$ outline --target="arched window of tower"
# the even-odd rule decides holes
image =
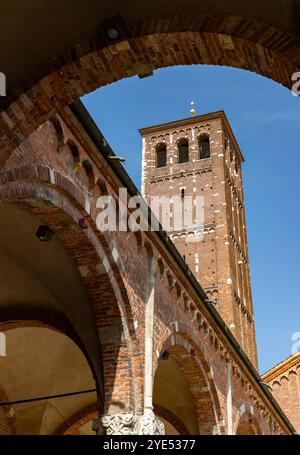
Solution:
[[[189,161],[189,147],[188,140],[184,139],[185,140],[181,140],[178,144],[178,163],[184,163]]]
[[[203,137],[205,138],[200,138],[199,143],[199,151],[200,159],[205,159],[210,158],[210,142],[208,137]]]
[[[156,148],[156,167],[158,168],[165,167],[166,165],[167,158],[166,147],[163,143]]]

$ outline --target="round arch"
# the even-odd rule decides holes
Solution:
[[[107,258],[108,262],[106,271],[109,276],[110,281],[118,300],[118,304],[123,315],[124,329],[125,331],[129,330],[130,334],[135,333],[130,328],[133,324],[131,308],[126,289],[120,273],[119,268],[114,259],[104,235],[98,230],[92,217],[87,214],[84,208],[85,202],[85,193],[59,172],[55,171],[57,183],[55,185],[51,183],[50,169],[43,165],[26,165],[26,166],[7,171],[1,172],[0,185],[0,202],[17,202],[22,205],[22,201],[26,204],[25,199],[32,200],[26,207],[34,211],[39,205],[38,200],[44,201],[55,210],[67,217],[74,225],[78,226],[80,218],[84,218],[88,223],[88,229],[84,230],[77,228],[78,232],[82,233],[89,243],[91,248],[102,258]],[[60,231],[64,226],[59,225]],[[101,183],[103,188],[104,182]],[[55,221],[53,216],[52,222]]]
[[[99,397],[99,407],[103,405],[103,387],[101,351],[96,326],[93,320],[92,313],[87,294],[79,273],[66,249],[57,237],[51,238],[51,245],[46,242],[41,242],[38,237],[38,229],[43,223],[34,214],[24,210],[24,200],[23,207],[11,204],[2,204],[0,225],[1,239],[1,274],[3,281],[1,288],[1,305],[0,322],[6,324],[5,329],[11,321],[34,321],[53,327],[62,332],[66,333],[80,348],[89,362],[94,374]]]
[[[240,413],[238,417],[237,416],[237,421],[236,421],[234,434],[239,435],[259,435],[263,434],[262,432],[257,418],[249,412],[247,411],[241,415]]]
[[[164,421],[171,425],[177,433],[177,434],[184,435],[189,435],[190,433],[186,426],[182,423],[182,422],[173,412],[161,405],[154,403],[153,408],[153,410],[154,414]]]
[[[131,343],[128,325],[123,326],[130,321],[130,313],[128,309],[129,303],[124,302],[125,289],[121,289],[122,280],[116,275],[117,271],[116,266],[112,265],[106,270],[103,264],[103,260],[110,251],[104,252],[103,247],[105,240],[96,238],[100,233],[95,234],[91,228],[88,237],[86,230],[82,230],[76,221],[82,216],[82,212],[77,203],[71,199],[58,188],[46,186],[43,182],[30,183],[24,180],[23,184],[12,186],[9,192],[2,195],[6,202],[6,206],[14,207],[38,216],[40,223],[48,225],[55,232],[58,239],[63,244],[77,266],[77,275],[84,282],[92,307],[92,314],[91,319],[99,327],[95,329],[98,337],[98,329],[103,354],[104,370],[114,371],[117,367],[117,348],[122,354],[122,367],[126,369],[126,375],[131,383],[131,377],[134,373],[134,369],[131,363],[132,359],[131,352]],[[104,386],[106,399],[102,403],[102,411],[107,412],[107,405],[114,409],[135,408],[135,394],[131,386],[123,397],[119,394],[118,399],[113,398],[114,383],[113,379],[114,375],[108,374],[104,378]],[[100,344],[99,349],[87,348],[85,352],[94,357],[94,363],[99,365],[98,357],[100,352]],[[109,321],[114,334],[115,344],[114,349],[109,340],[111,334],[105,315],[106,311],[110,312]],[[86,253],[84,262],[80,252],[83,247]],[[59,316],[54,321],[62,321],[65,315]],[[40,314],[29,319],[41,320]],[[106,295],[106,300],[101,303],[101,295]],[[104,352],[112,352],[112,347],[115,351],[109,355]],[[47,319],[43,322],[48,322],[49,316],[47,311]],[[24,318],[19,315],[19,320]],[[84,333],[90,333],[86,329]],[[101,370],[99,374],[104,374]]]
[[[96,435],[92,428],[92,423],[93,419],[97,418],[97,412],[96,405],[92,404],[81,409],[70,417],[70,418],[64,421],[61,425],[57,427],[53,434],[58,435],[69,435],[92,434]]]
[[[199,434],[220,434],[222,431],[218,423],[222,420],[221,413],[217,392],[213,383],[208,377],[209,369],[205,360],[198,346],[184,334],[178,332],[170,335],[162,344],[162,348],[158,350],[161,354],[156,364],[156,375],[161,365],[161,362],[170,363],[165,370],[170,372],[173,367],[175,377],[176,376],[182,375],[181,388],[185,387],[185,395],[187,395],[187,389],[189,389],[191,396],[190,405],[192,402],[194,409],[194,417]],[[157,398],[155,392],[155,381],[154,384],[154,404],[163,406],[173,413],[192,434],[195,434],[195,426],[189,425],[177,415],[176,410],[164,405]],[[192,412],[190,412],[190,417],[192,416]]]
[[[109,44],[97,35],[69,50],[55,58],[55,68],[53,72],[53,60],[46,61],[38,72],[29,71],[24,82],[19,82],[2,103],[4,110],[0,119],[0,126],[3,133],[2,138],[1,164],[3,165],[15,147],[23,141],[30,133],[51,116],[80,97],[102,86],[129,76],[142,75],[154,69],[176,65],[206,64],[231,66],[256,72],[290,88],[293,84],[292,76],[299,68],[300,41],[298,37],[254,19],[237,16],[209,14],[195,14],[161,17],[154,17],[150,20],[131,23],[128,34],[124,36],[123,45],[119,43]],[[19,118],[22,118],[22,129],[19,128]]]

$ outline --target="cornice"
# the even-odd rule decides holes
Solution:
[[[300,364],[300,351],[298,352],[284,360],[280,363],[271,369],[262,376],[262,379],[266,382],[270,382],[274,380],[283,374],[295,365]]]

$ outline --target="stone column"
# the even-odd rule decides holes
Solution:
[[[115,414],[101,416],[101,419],[95,419],[93,423],[93,429],[99,435],[103,434],[110,435],[161,435],[165,434],[164,424],[156,417],[153,411],[153,326],[155,294],[155,263],[153,258],[150,261],[147,299],[145,309],[145,347],[144,353],[145,357],[144,366],[145,370],[144,375],[144,414],[139,416],[132,412],[122,412]]]
[[[227,434],[232,436],[233,432],[233,425],[232,404],[232,367],[231,362],[228,362],[226,368],[227,374],[226,393],[226,397],[227,417]]]
[[[154,260],[152,260],[149,269],[148,294],[147,300],[145,308],[145,359],[144,363],[145,367],[144,378],[144,411],[148,410],[152,410],[153,381],[153,327],[154,311],[155,289],[155,267]]]
[[[138,427],[139,434],[156,435],[165,434],[163,423],[157,418],[153,412],[153,343],[153,337],[154,331],[153,327],[154,319],[155,289],[155,283],[156,275],[155,273],[156,265],[152,257],[149,268],[148,292],[148,296],[145,309],[145,359],[144,366],[145,364],[144,385],[144,413],[139,420]]]

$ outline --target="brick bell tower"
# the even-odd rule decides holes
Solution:
[[[149,204],[152,196],[182,197],[202,195],[204,203],[204,224],[201,236],[194,235],[200,232],[197,228],[176,230],[170,226],[167,230],[170,237],[210,299],[216,301],[216,307],[225,322],[233,333],[256,368],[257,368],[257,357],[250,278],[241,165],[244,159],[228,121],[224,112],[221,111],[140,129],[143,143],[142,154],[142,193]]]

